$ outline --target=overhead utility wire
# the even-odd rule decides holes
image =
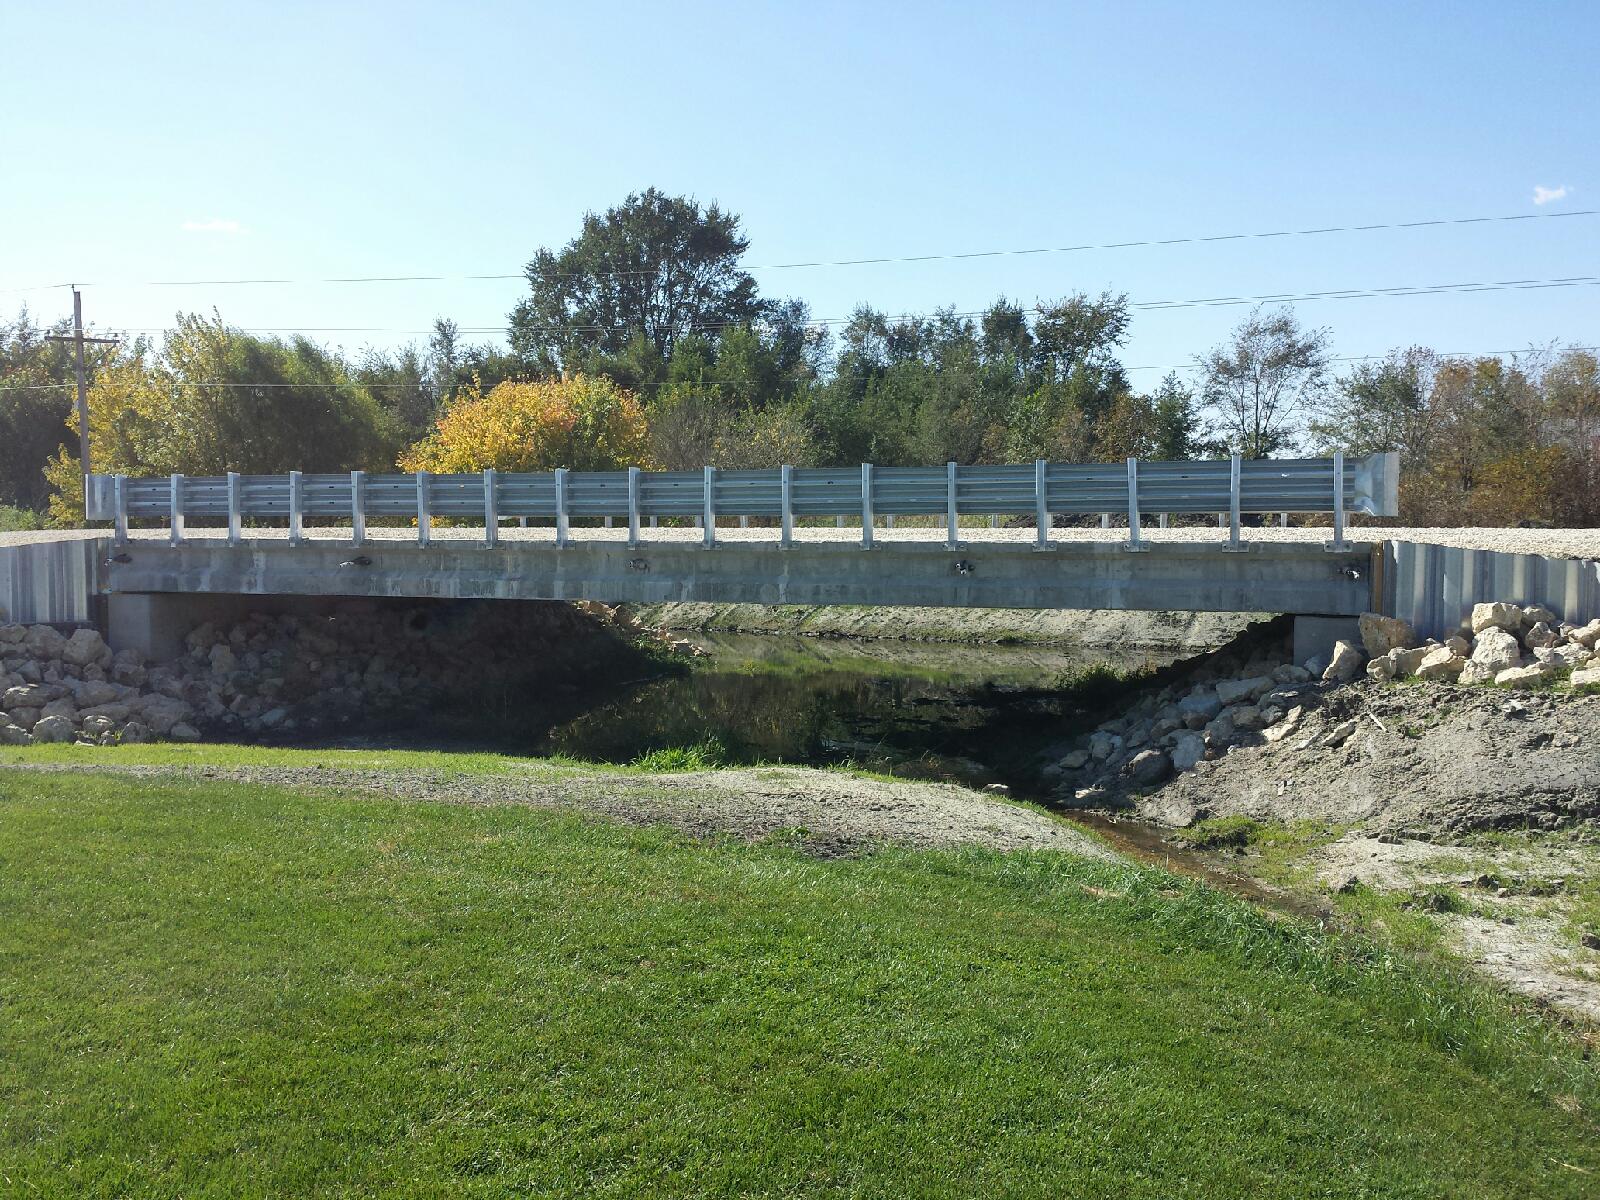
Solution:
[[[1248,304],[1379,298],[1578,287],[1600,285],[1600,275],[1502,281],[1477,281],[1368,288],[1339,289],[1300,293],[1287,293],[1131,302],[1128,308],[1139,311],[1162,311],[1200,307],[1224,307]],[[293,327],[241,327],[243,333],[395,333],[421,336],[434,332],[430,329],[403,329],[388,327]],[[524,333],[599,333],[628,331],[630,324],[529,327]],[[745,327],[746,321],[710,321],[693,323],[683,327],[687,332]],[[511,331],[505,326],[458,327],[460,334],[502,334]],[[808,328],[847,324],[856,317],[815,318],[802,324]],[[983,316],[986,309],[930,315],[963,319]],[[884,318],[893,321],[929,318],[928,313],[902,313]],[[123,327],[129,332],[165,332],[161,327]],[[1024,311],[1037,315],[1043,311],[1036,305]]]
[[[1073,245],[826,260],[798,261],[745,266],[745,271],[810,269],[1040,255],[1145,247],[1211,243],[1240,240],[1269,239],[1480,224],[1567,219],[1600,215],[1600,209],[1329,226],[1314,228],[1087,243]],[[233,286],[331,284],[374,284],[423,282],[524,280],[528,273],[521,271],[512,273],[367,275],[302,279],[270,278],[155,280],[77,286],[136,287]],[[551,272],[554,277],[602,275],[616,277],[654,274],[654,268],[640,268],[600,272]],[[72,287],[65,283],[5,289],[6,294]]]
[[[297,389],[348,387],[372,389],[420,387],[418,382],[362,382],[353,379],[342,382],[310,383],[279,382],[201,381],[196,386],[221,388],[254,389],[292,388]],[[753,379],[670,381],[638,383],[628,390],[671,387],[702,388],[757,385],[765,381]],[[1480,358],[1541,353],[1537,347],[1515,349],[1436,352],[1439,359]],[[68,382],[36,385],[0,386],[0,392],[31,391],[71,388],[74,384]],[[1183,364],[1122,366],[1123,371],[1168,371],[1185,369],[1196,365],[1193,361]],[[1378,361],[1387,358],[1387,354],[1333,357],[1330,361],[1337,363],[1352,363]],[[1600,352],[1600,345],[1587,346],[1560,346],[1548,348],[1558,353],[1577,352]]]

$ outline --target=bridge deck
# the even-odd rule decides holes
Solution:
[[[1553,529],[1398,527],[1363,524],[1346,530],[1351,542],[1385,539],[1463,549],[1600,561],[1600,529]],[[1210,526],[1186,526],[1161,529],[1152,520],[1143,525],[1142,539],[1150,545],[1223,542],[1227,533]],[[1286,529],[1271,525],[1244,529],[1246,542],[1320,545],[1331,533],[1327,527],[1294,526]],[[108,528],[0,532],[0,547],[108,537]],[[1032,527],[990,529],[984,525],[962,526],[961,537],[966,544],[1030,544],[1035,537]],[[1051,530],[1052,543],[1122,542],[1126,537],[1126,528],[1062,527]],[[860,525],[840,527],[798,526],[793,533],[797,543],[860,543]],[[943,526],[912,528],[903,520],[895,529],[875,528],[874,542],[943,542]],[[775,542],[777,529],[718,526],[717,542]],[[550,544],[555,530],[548,526],[524,528],[511,524],[500,527],[501,540]],[[645,542],[699,541],[702,530],[682,526],[640,530]],[[626,531],[575,524],[570,534],[577,541],[626,541]],[[478,541],[483,530],[472,526],[451,527],[435,524],[432,534],[434,541]],[[415,528],[368,526],[369,541],[415,541]],[[349,542],[349,526],[307,526],[306,539]],[[283,540],[288,534],[283,527],[246,529],[246,536],[255,540]],[[185,534],[190,539],[224,538],[225,529],[191,524]],[[131,538],[166,541],[165,528],[132,529]]]

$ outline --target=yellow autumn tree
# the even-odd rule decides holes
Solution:
[[[637,397],[603,377],[578,375],[568,379],[530,382],[503,381],[485,394],[475,384],[459,393],[441,417],[434,432],[404,453],[398,461],[402,470],[465,474],[491,468],[508,471],[537,471],[563,467],[576,470],[613,470],[647,463],[648,426]]]

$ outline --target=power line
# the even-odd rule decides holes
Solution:
[[[1201,307],[1224,307],[1254,304],[1383,298],[1580,287],[1600,285],[1600,275],[1502,281],[1470,281],[1434,284],[1336,289],[1311,292],[1221,296],[1188,299],[1131,302],[1128,307],[1136,311],[1163,311]],[[434,331],[385,327],[242,327],[241,333],[387,333],[421,336]],[[632,325],[529,326],[524,333],[597,333],[626,332]],[[884,318],[894,322],[944,317],[968,319],[984,316],[986,309],[946,313],[937,311],[933,313],[904,313]],[[682,330],[692,332],[744,327],[750,322],[729,320],[691,323]],[[853,317],[814,318],[801,324],[806,328],[845,325],[857,318]],[[457,327],[460,334],[503,334],[511,331],[507,326]],[[127,327],[129,332],[165,332],[157,327]],[[1046,312],[1037,305],[1023,311],[1036,315]]]
[[[1348,224],[1310,228],[1084,243],[1070,245],[841,259],[822,259],[743,266],[746,271],[814,269],[1045,255],[1150,247],[1318,236],[1481,224],[1567,219],[1600,216],[1600,209],[1361,224]],[[512,273],[355,275],[301,279],[269,278],[154,280],[100,284],[105,287],[284,286],[524,280],[527,272]],[[598,274],[616,278],[654,274],[653,267],[601,272],[554,272],[555,277]],[[7,294],[68,288],[70,284],[44,284],[3,290]]]

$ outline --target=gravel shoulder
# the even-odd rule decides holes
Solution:
[[[1351,541],[1399,540],[1455,547],[1571,558],[1600,559],[1600,529],[1447,528],[1388,526],[1360,523],[1348,527]],[[1141,528],[1141,538],[1152,545],[1224,541],[1226,536],[1213,525],[1157,527],[1152,521]],[[1331,534],[1327,527],[1269,525],[1245,530],[1246,542],[1322,544]],[[944,542],[945,532],[941,521],[915,527],[901,521],[895,529],[876,528],[873,535],[876,542]],[[1033,542],[1032,527],[978,527],[962,528],[962,541],[973,545]],[[111,530],[103,529],[30,531],[0,534],[0,547],[63,540],[108,536]],[[1089,527],[1058,527],[1051,531],[1051,541],[1063,544],[1124,541],[1126,529]],[[826,526],[797,526],[794,537],[806,543],[859,542],[860,528]],[[776,528],[717,528],[719,542],[777,542]],[[642,530],[644,544],[701,540],[702,531],[688,526]],[[554,528],[508,526],[499,531],[503,542],[554,543]],[[430,536],[437,542],[482,540],[481,528],[435,525]],[[626,528],[574,527],[571,537],[580,541],[626,541]],[[415,541],[414,528],[369,526],[366,535],[373,541]],[[349,527],[309,526],[303,531],[308,540],[349,541]],[[185,536],[194,539],[226,537],[226,530],[189,522]],[[251,528],[247,535],[250,540],[285,540],[288,534],[284,528]],[[131,531],[134,538],[166,539],[165,529],[148,528]]]
[[[1047,850],[1099,858],[1115,857],[1103,844],[1067,824],[1037,810],[955,785],[889,781],[805,768],[778,767],[663,774],[531,769],[527,773],[473,774],[438,771],[266,767],[210,768],[85,763],[68,766],[5,764],[0,770],[70,771],[142,779],[215,780],[302,789],[356,791],[398,800],[484,805],[518,805],[576,812],[637,825],[666,825],[694,837],[731,837],[750,842],[784,836],[822,858],[857,855],[886,844],[925,849],[980,846],[1003,851]]]

